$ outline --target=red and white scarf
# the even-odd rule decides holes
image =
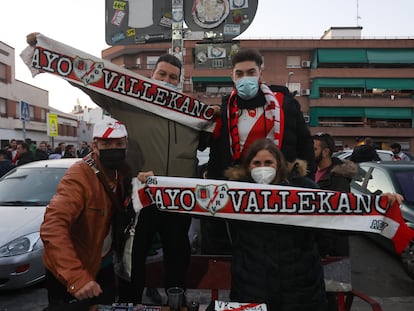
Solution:
[[[235,88],[229,97],[227,113],[229,133],[229,137],[232,155],[234,161],[240,160],[243,150],[247,150],[250,145],[257,139],[266,137],[271,138],[278,147],[281,148],[283,135],[284,123],[284,115],[281,106],[273,93],[265,83],[260,83],[260,89],[263,93],[266,100],[263,111],[257,116],[255,122],[251,123],[245,122],[242,123],[243,128],[248,134],[241,140],[239,128],[242,121],[238,120],[240,114],[237,102],[237,93]],[[256,136],[258,130],[264,134],[260,137]],[[266,129],[266,133],[262,132]],[[263,118],[263,113],[266,118]],[[242,145],[241,141],[245,142]]]
[[[134,72],[118,66],[110,62],[96,57],[39,34],[36,37],[36,45],[27,47],[20,55],[34,76],[40,73],[50,73],[66,80],[77,86],[89,89],[101,95],[116,99],[135,107],[174,121],[195,129],[212,132],[214,128],[215,111],[213,107],[185,94],[162,85],[157,81],[149,79]]]
[[[377,233],[393,241],[396,252],[401,253],[414,238],[414,231],[405,224],[398,202],[390,205],[387,196],[369,196],[315,189],[298,188],[294,187],[216,180],[154,176],[148,178],[146,184],[142,185],[135,179],[133,183],[133,204],[138,214],[143,207],[156,203],[159,209],[163,211],[185,213],[193,215],[268,223],[308,227]]]

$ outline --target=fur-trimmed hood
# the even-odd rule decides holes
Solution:
[[[298,159],[293,162],[288,162],[288,176],[285,176],[289,179],[292,178],[303,177],[307,175],[307,162],[303,160]],[[238,166],[228,168],[225,172],[225,176],[230,180],[235,181],[251,181],[248,170],[242,167]]]
[[[332,173],[343,176],[347,178],[351,179],[357,174],[358,170],[358,166],[353,162],[349,160],[342,160],[338,158],[334,157],[333,159],[332,157],[332,166],[331,173]]]

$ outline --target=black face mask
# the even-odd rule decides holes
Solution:
[[[115,148],[117,149],[100,149],[99,152],[99,159],[103,166],[110,169],[117,169],[121,167],[123,165],[126,158],[126,149],[121,149]]]

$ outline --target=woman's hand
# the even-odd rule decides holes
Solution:
[[[138,180],[143,183],[145,183],[147,178],[147,177],[151,176],[155,176],[154,175],[153,171],[148,171],[144,172],[139,172],[137,176]]]
[[[391,205],[396,201],[400,204],[401,204],[404,199],[402,195],[401,194],[391,193],[384,193],[383,195],[388,197],[386,198],[388,198]]]

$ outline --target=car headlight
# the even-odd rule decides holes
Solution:
[[[40,238],[40,232],[35,232],[18,238],[0,247],[0,257],[6,257],[20,255],[29,252],[33,251],[34,249],[38,249],[42,244]]]

